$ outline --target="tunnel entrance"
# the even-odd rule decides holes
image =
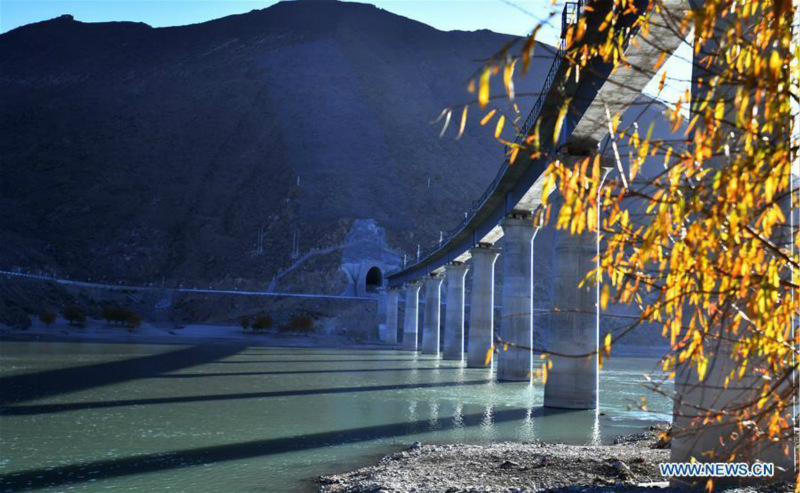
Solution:
[[[365,281],[366,292],[377,292],[378,288],[382,287],[383,281],[383,274],[380,268],[373,266],[368,270]]]

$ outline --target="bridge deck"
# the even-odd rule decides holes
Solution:
[[[496,179],[489,185],[466,219],[435,249],[404,269],[389,274],[386,279],[391,288],[424,276],[441,268],[449,262],[466,260],[470,257],[469,249],[480,243],[494,243],[503,236],[499,223],[504,217],[516,211],[531,212],[541,204],[543,191],[542,174],[560,148],[566,144],[572,153],[588,153],[595,149],[597,143],[607,132],[605,109],[607,105],[611,114],[622,111],[634,102],[641,91],[654,75],[653,70],[618,69],[597,59],[587,67],[579,81],[567,76],[569,62],[563,59],[563,50],[558,49],[543,89],[518,137],[518,141],[528,136],[538,124],[540,140],[542,145],[540,157],[533,159],[521,152],[513,166],[503,161]],[[662,50],[671,54],[682,40],[673,33],[665,14],[656,14],[646,35],[632,28],[636,19],[635,15],[627,14],[622,17],[621,26],[630,29],[626,56],[638,67],[652,67]],[[608,0],[591,1],[592,11],[581,10],[579,15],[587,20],[587,34],[582,42],[593,43],[597,41],[597,30],[612,4]],[[572,98],[559,139],[553,139],[556,118],[565,98]],[[661,6],[673,11],[687,8],[687,0],[664,0]],[[647,8],[647,0],[636,0],[637,8]]]

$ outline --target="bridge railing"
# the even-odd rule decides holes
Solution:
[[[520,128],[515,139],[515,145],[527,139],[532,128],[538,118],[548,94],[554,82],[562,61],[566,45],[565,39],[568,27],[577,23],[580,16],[584,0],[579,0],[575,2],[567,2],[562,12],[562,25],[561,38],[550,67],[538,96],[527,117]],[[426,251],[424,255],[420,256],[415,263],[421,262],[431,256],[452,238],[464,229],[495,191],[510,165],[508,146],[505,147],[505,157],[495,177],[478,200],[473,201],[471,210],[459,224],[440,239],[438,245]],[[389,274],[403,271],[399,269]]]

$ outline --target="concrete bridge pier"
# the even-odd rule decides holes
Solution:
[[[729,327],[716,326],[704,336],[703,350],[708,362],[703,380],[690,360],[678,364],[675,379],[675,400],[673,408],[673,437],[671,445],[671,462],[687,462],[692,456],[699,462],[725,462],[735,453],[735,462],[752,463],[756,461],[775,464],[775,475],[771,478],[714,478],[714,488],[763,483],[777,479],[795,480],[797,471],[797,432],[775,443],[762,433],[767,429],[769,416],[758,415],[776,404],[771,400],[759,406],[764,377],[770,377],[769,384],[783,400],[782,418],[791,424],[799,396],[788,391],[793,379],[781,382],[777,377],[780,370],[787,371],[797,360],[785,359],[779,371],[755,351],[749,352],[747,369],[739,379],[740,364],[733,359],[736,343],[741,342],[747,333],[732,334]],[[723,140],[716,146],[729,148],[732,156],[738,154],[744,145],[744,131],[731,125],[736,119],[740,89],[753,98],[755,90],[726,79],[726,58],[725,36],[734,30],[741,31],[745,42],[751,42],[755,36],[754,23],[760,21],[763,11],[744,19],[736,9],[726,9],[716,15],[714,36],[694,39],[697,54],[692,67],[691,101],[723,101],[724,111],[721,124]],[[706,478],[673,478],[671,486],[687,490],[702,491]],[[776,123],[776,129],[770,140],[789,139],[787,122]],[[727,157],[714,154],[705,165],[712,168],[725,166]],[[762,105],[754,105],[759,113],[753,113],[759,124],[767,123]],[[692,132],[707,130],[702,116]],[[707,412],[720,418],[707,425],[705,418]],[[687,321],[694,308],[686,305],[683,319]],[[786,244],[777,233],[771,240],[779,244]],[[693,10],[701,7],[704,2],[689,2]],[[788,57],[788,52],[778,48],[782,60]],[[710,60],[710,65],[698,61],[701,56]],[[795,273],[784,272],[781,277],[786,278]],[[692,116],[700,114],[692,107]]]
[[[406,294],[406,298],[403,333],[403,350],[417,351],[418,324],[419,314],[419,293],[421,286],[421,281],[413,281],[405,284]]]
[[[389,288],[386,293],[386,312],[385,335],[385,342],[388,344],[397,344],[398,340],[398,307],[400,291],[395,288]]]
[[[445,267],[447,284],[447,301],[444,336],[444,346],[443,359],[461,361],[464,354],[464,329],[465,307],[465,295],[464,282],[468,267],[460,262],[452,262]]]
[[[488,245],[481,244],[470,250],[472,261],[472,287],[470,300],[471,304],[469,322],[467,368],[486,368],[485,360],[488,352],[493,343],[494,331],[494,282],[495,266],[500,250]]]
[[[425,288],[425,309],[423,321],[422,354],[439,355],[440,345],[441,287],[443,277],[432,274],[424,280]]]
[[[500,335],[503,341],[520,347],[509,346],[507,350],[499,348],[498,381],[526,381],[531,380],[533,336],[533,239],[536,232],[531,214],[516,214],[505,218],[501,223],[503,230],[504,271],[503,275],[502,298],[503,305],[501,318]]]
[[[793,480],[795,471],[794,454],[796,436],[774,442],[758,434],[769,426],[764,417],[754,419],[758,427],[741,426],[742,411],[755,417],[763,383],[760,373],[753,371],[753,367],[768,368],[768,363],[755,354],[750,360],[750,369],[740,378],[734,377],[726,384],[726,379],[741,367],[732,357],[731,342],[712,339],[704,346],[709,362],[705,376],[701,382],[695,366],[688,361],[678,366],[675,379],[675,401],[673,405],[673,422],[670,461],[675,462],[688,462],[692,456],[701,462],[725,462],[734,454],[737,462],[753,463],[757,461],[775,464],[775,478],[714,478],[714,486],[741,486],[747,484],[755,484],[774,479]],[[673,478],[671,486],[699,491],[703,489],[707,478],[687,478]],[[707,411],[721,415],[721,419],[710,425],[703,423]],[[781,414],[788,422],[792,420],[792,404],[787,402],[788,406]],[[791,382],[785,382],[777,387],[777,392],[787,396]]]
[[[596,236],[593,232],[570,236],[569,231],[558,231],[555,249],[554,289],[553,297],[554,305],[560,311],[551,317],[554,323],[550,330],[548,345],[549,351],[567,356],[551,355],[552,366],[549,370],[545,386],[544,407],[571,409],[596,409],[598,402],[598,330],[596,285],[587,283],[579,289],[580,282],[593,267],[596,250]]]
[[[386,326],[385,321],[387,318],[387,304],[388,300],[387,296],[387,292],[385,288],[382,287],[377,289],[378,297],[378,302],[377,306],[378,310],[378,333],[377,331],[378,340],[382,342],[386,340]]]

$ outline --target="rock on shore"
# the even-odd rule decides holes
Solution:
[[[376,465],[343,474],[319,478],[321,493],[479,493],[488,492],[519,493],[548,492],[552,493],[581,492],[589,493],[616,492],[630,493],[649,492],[676,493],[680,490],[669,488],[659,472],[658,463],[669,461],[669,450],[652,446],[656,441],[652,433],[622,437],[613,445],[583,446],[536,443],[504,443],[488,445],[423,445],[416,443],[406,450],[385,457]],[[737,489],[736,493],[775,492],[791,492],[791,486],[785,484],[765,488],[753,489],[749,488]]]
[[[670,451],[652,449],[638,443],[624,443],[612,446],[579,446],[567,445],[501,443],[486,446],[472,445],[415,445],[404,451],[385,457],[376,465],[345,474],[322,478],[320,491],[324,493],[433,492],[463,493],[470,492],[537,492],[578,485],[609,487],[617,484],[621,487],[663,481],[658,471],[658,463],[668,461]],[[591,491],[589,488],[563,491]]]

